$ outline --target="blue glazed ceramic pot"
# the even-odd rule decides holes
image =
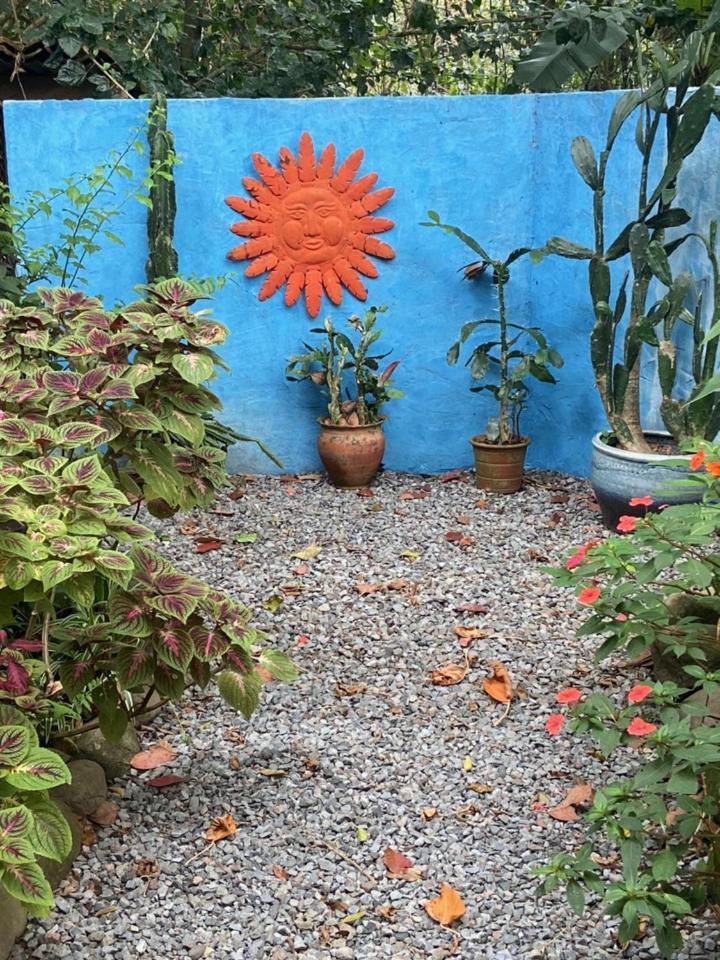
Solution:
[[[591,482],[601,509],[603,521],[608,528],[615,529],[621,515],[643,516],[646,511],[646,507],[629,507],[629,500],[647,495],[654,498],[658,504],[681,504],[699,501],[702,496],[701,487],[697,491],[674,487],[675,483],[686,475],[687,469],[656,466],[669,456],[664,454],[650,454],[628,451],[604,443],[599,432],[592,438],[592,465]],[[646,437],[661,443],[671,439],[669,434],[647,432]]]

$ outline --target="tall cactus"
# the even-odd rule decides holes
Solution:
[[[151,100],[149,113],[147,134],[150,151],[150,184],[149,197],[151,204],[147,218],[149,254],[146,264],[146,275],[149,284],[159,280],[175,277],[178,273],[178,255],[173,245],[174,227],[176,212],[176,197],[173,170],[175,162],[174,138],[167,126],[167,101],[163,95],[157,94]]]

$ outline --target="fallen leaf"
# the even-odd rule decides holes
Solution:
[[[354,587],[355,591],[364,596],[384,590],[386,586],[382,583],[368,583],[360,581],[356,583]]]
[[[273,876],[280,880],[285,881],[289,880],[289,875],[286,869],[278,865],[274,865],[271,869]]]
[[[241,767],[240,758],[236,755],[232,755],[229,760],[229,767],[234,771],[239,771]]]
[[[367,690],[367,684],[361,683],[357,683],[337,682],[335,689],[335,696],[339,698],[349,697],[365,693]]]
[[[458,625],[453,627],[454,632],[458,638],[459,644],[462,648],[468,647],[473,640],[482,638],[487,636],[487,631],[481,629],[476,627],[469,627]]]
[[[400,557],[412,560],[416,560],[420,558],[420,553],[412,550],[404,550],[399,555]]]
[[[317,771],[321,766],[319,758],[315,756],[309,756],[305,761],[305,765],[308,770],[313,773]]]
[[[364,498],[373,498],[374,494],[372,490],[366,487],[367,488],[362,488],[357,491],[357,496]]]
[[[240,486],[236,486],[234,490],[228,494],[228,498],[233,501],[236,501],[240,499],[245,496],[245,491],[244,487]]]
[[[415,500],[427,498],[431,493],[431,487],[427,485],[422,486],[403,491],[399,496],[399,500]]]
[[[366,843],[369,837],[369,834],[366,828],[359,826],[356,832],[356,838],[359,843]]]
[[[166,788],[187,782],[189,778],[172,774],[165,774],[146,781],[147,785],[158,789],[162,789]]]
[[[421,814],[421,818],[426,822],[438,816],[438,812],[437,808],[431,807],[427,807],[422,809]]]
[[[96,844],[98,839],[97,835],[93,827],[87,819],[82,821],[81,844],[84,846],[90,846]]]
[[[226,541],[218,538],[206,537],[202,537],[195,540],[195,553],[202,554],[220,549],[221,547],[225,545]]]
[[[206,835],[207,840],[212,843],[233,836],[237,831],[237,826],[231,813],[222,816],[213,818]]]
[[[384,510],[384,505],[379,502],[374,502],[373,504],[369,505],[368,509],[370,513],[371,512],[376,513],[380,512]]]
[[[566,504],[569,500],[569,495],[553,495],[550,500],[551,504]]]
[[[299,635],[297,639],[297,644],[300,646],[307,646],[310,642],[310,638],[305,635]]]
[[[383,856],[383,862],[388,872],[389,877],[393,879],[399,879],[412,882],[416,882],[422,879],[422,872],[421,868],[414,867],[411,860],[406,856],[400,852],[389,847],[385,849]]]
[[[557,527],[561,523],[563,519],[563,515],[555,510],[551,516],[548,525],[551,529]]]
[[[295,496],[297,492],[297,486],[294,484],[288,484],[283,487],[283,491],[286,496],[291,497]]]
[[[283,603],[285,598],[276,594],[268,598],[261,603],[262,607],[272,613],[276,613]]]
[[[239,534],[235,534],[233,538],[233,542],[240,544],[246,544],[255,543],[257,540],[257,533],[241,533]]]
[[[235,511],[231,509],[229,510],[217,507],[219,508],[214,508],[211,512],[215,515],[226,517],[230,517],[235,516]]]
[[[305,473],[305,474],[296,475],[295,479],[301,482],[318,481],[322,479],[321,475],[317,473]]]
[[[291,554],[292,557],[305,561],[308,561],[316,558],[321,553],[322,547],[316,543],[313,543],[304,548],[296,551]]]
[[[115,823],[120,809],[116,803],[109,801],[102,801],[96,810],[89,814],[89,818],[94,823],[101,826],[110,826]]]
[[[475,540],[472,538],[466,535],[461,531],[450,531],[445,534],[445,540],[460,547],[467,547],[475,544]]]
[[[439,924],[443,926],[449,926],[462,917],[466,911],[466,907],[459,893],[447,884],[443,883],[440,889],[440,895],[435,899],[425,903],[425,909],[429,916]]]
[[[409,582],[409,581],[402,579],[398,579],[396,580],[390,581],[385,584],[385,588],[390,591],[398,591],[416,587],[416,585]]]
[[[476,815],[480,812],[479,808],[474,804],[468,804],[453,811],[453,815],[460,820],[464,820]]]
[[[455,685],[461,682],[467,674],[467,666],[448,664],[433,671],[430,678],[431,685],[441,686],[445,687]]]
[[[474,504],[475,509],[483,509],[487,508],[488,504],[488,500],[482,498],[475,501]]]
[[[238,729],[234,727],[227,730],[223,735],[224,739],[237,744],[241,745],[245,743],[245,737]]]
[[[463,763],[463,770],[466,772],[470,772],[473,768],[474,765],[472,760],[469,756],[465,756]]]
[[[462,479],[466,472],[462,470],[454,470],[444,474],[439,477],[439,483],[446,483]]]
[[[376,913],[383,919],[387,920],[391,922],[394,921],[396,913],[396,908],[391,905],[384,905],[376,908]]]
[[[367,911],[365,910],[361,910],[356,912],[342,917],[338,919],[337,924],[346,924],[351,925],[356,923],[360,920],[366,915]]]
[[[495,789],[492,785],[477,783],[472,783],[467,786],[467,789],[479,795],[491,793]]]
[[[549,558],[544,554],[540,551],[534,548],[528,548],[527,553],[528,559],[538,562],[548,562]]]
[[[467,525],[471,522],[469,517],[464,515],[460,515],[455,518],[456,523],[463,525]]]
[[[307,564],[301,564],[291,569],[292,573],[297,576],[303,576],[307,574],[310,568]]]
[[[189,517],[178,524],[177,528],[179,533],[184,536],[190,536],[198,532],[198,524]]]
[[[165,743],[158,743],[132,757],[130,763],[133,768],[139,770],[151,770],[171,762],[175,759],[176,755],[174,751]]]
[[[303,593],[304,589],[303,585],[297,584],[285,584],[280,587],[281,592],[286,596],[291,597],[298,597]]]
[[[286,776],[288,771],[283,769],[275,768],[258,768],[257,773],[262,776],[271,778],[282,777]]]
[[[508,703],[512,700],[513,692],[512,683],[507,669],[500,661],[490,661],[489,666],[492,671],[492,675],[482,680],[482,689],[494,700],[501,703]]]
[[[159,865],[156,860],[149,858],[143,858],[135,865],[135,872],[136,876],[145,879],[151,879],[159,876],[161,871]]]
[[[468,603],[454,608],[456,612],[464,612],[476,614],[483,614],[488,612],[488,607],[478,603]]]
[[[329,909],[337,913],[347,914],[349,908],[347,904],[342,901],[334,899],[330,899],[325,901]]]
[[[589,784],[582,782],[572,787],[560,804],[548,811],[549,816],[556,820],[563,822],[574,822],[580,819],[577,809],[584,810],[589,808],[592,803],[594,795],[594,788]]]

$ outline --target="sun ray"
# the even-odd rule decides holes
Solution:
[[[252,153],[252,159],[253,163],[259,175],[263,181],[276,197],[282,197],[285,193],[287,189],[287,185],[274,166],[260,153]]]
[[[287,184],[290,185],[297,183],[299,178],[297,165],[291,152],[286,146],[280,147],[279,157],[282,174]]]
[[[331,143],[326,146],[322,152],[318,163],[317,174],[318,179],[331,179],[334,173],[334,169],[336,158],[336,152],[334,144]]]
[[[228,254],[228,258],[235,261],[239,261],[252,258],[266,254],[272,251],[275,245],[275,241],[273,237],[269,236],[265,236],[260,238],[250,240],[248,243],[234,247]]]
[[[321,312],[324,296],[335,306],[341,306],[344,291],[364,302],[369,294],[360,276],[375,279],[380,274],[372,257],[390,261],[395,255],[394,248],[372,236],[393,229],[393,220],[372,215],[389,202],[395,191],[389,187],[375,188],[379,177],[374,172],[357,177],[364,155],[361,149],[354,150],[337,168],[336,148],[332,143],[317,151],[309,133],[304,132],[300,138],[297,156],[286,146],[280,148],[277,168],[260,153],[252,153],[252,161],[259,177],[243,177],[243,186],[252,199],[228,197],[225,202],[245,219],[230,226],[232,233],[249,240],[229,250],[228,258],[234,261],[251,261],[244,271],[249,278],[264,276],[258,295],[262,302],[284,288],[284,302],[289,308],[303,298],[305,311],[314,319]]]
[[[342,301],[342,288],[336,272],[332,267],[327,267],[323,273],[323,285],[328,297],[334,305],[339,306]]]
[[[367,299],[367,292],[358,275],[352,268],[347,260],[343,258],[338,258],[334,264],[334,268],[344,286],[359,300],[364,301]]]
[[[303,289],[305,281],[305,273],[302,269],[295,268],[288,280],[284,298],[286,306],[291,306],[297,302]]]
[[[268,253],[255,259],[245,270],[245,276],[251,278],[258,276],[273,269],[278,264],[278,258],[276,254],[272,253]]]
[[[314,151],[314,147],[312,139],[308,133],[302,133],[299,144],[298,161],[299,179],[301,182],[308,183],[314,180],[316,175]]]
[[[364,156],[364,150],[358,149],[349,155],[347,159],[340,166],[335,176],[331,179],[331,184],[335,190],[342,193],[346,191],[358,170]]]
[[[305,289],[304,287],[306,305],[309,315],[314,318],[317,317],[321,307],[323,290],[322,275],[320,270],[316,268],[308,270],[305,276]]]
[[[360,200],[364,195],[370,191],[378,179],[377,173],[370,173],[360,178],[348,187],[346,193],[349,200]]]
[[[380,275],[374,264],[369,260],[358,250],[351,248],[346,251],[346,257],[351,266],[359,272],[369,278],[376,278]]]
[[[269,275],[264,282],[258,295],[258,299],[262,301],[266,300],[280,290],[292,273],[295,267],[294,263],[288,259],[284,259],[279,262],[277,266]]]

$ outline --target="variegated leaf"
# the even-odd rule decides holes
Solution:
[[[25,805],[4,808],[0,808],[0,864],[5,863],[15,864],[31,861],[35,859],[31,837],[31,833],[33,826],[33,815]]]
[[[194,647],[188,631],[184,629],[180,623],[171,623],[165,625],[156,631],[153,636],[153,645],[158,657],[170,667],[183,673],[187,668],[194,654]]]
[[[22,762],[33,746],[32,735],[27,727],[14,724],[0,727],[0,767],[12,767]]]
[[[22,760],[12,765],[5,774],[5,781],[12,786],[22,790],[46,790],[70,782],[71,778],[68,768],[57,754],[47,749],[41,748],[31,748]]]
[[[190,634],[193,641],[196,657],[203,661],[210,662],[223,655],[227,650],[229,646],[229,640],[218,630],[210,629],[204,626],[196,626],[190,629]]]
[[[72,834],[68,821],[54,802],[37,794],[32,794],[24,800],[32,813],[33,819],[31,835],[36,854],[61,863],[68,855],[72,847]]]
[[[6,863],[0,867],[0,881],[10,895],[24,903],[37,907],[49,907],[54,903],[51,889],[39,865],[35,861],[12,865]]]
[[[254,670],[243,674],[233,670],[224,670],[217,676],[217,686],[222,697],[230,706],[240,711],[248,720],[258,706],[262,687],[261,679]]]
[[[152,652],[142,647],[126,647],[121,649],[115,659],[115,667],[122,686],[127,689],[133,689],[146,686],[152,682],[156,663],[156,659]]]

